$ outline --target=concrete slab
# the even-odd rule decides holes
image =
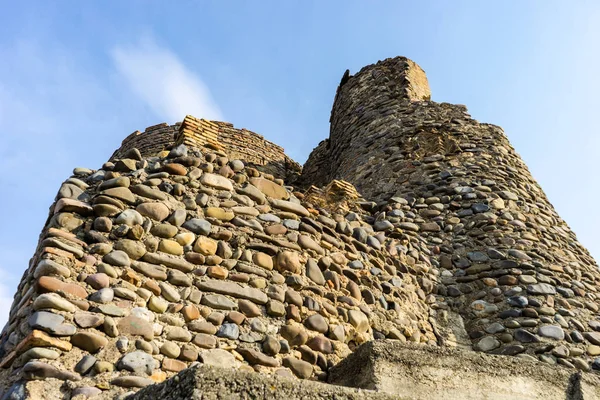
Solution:
[[[333,384],[374,390],[413,400],[422,399],[442,398],[446,400],[509,400],[517,399],[540,400],[585,400],[600,399],[600,377],[594,373],[583,373],[563,367],[556,367],[515,357],[497,356],[457,349],[412,345],[387,340],[369,342],[360,347],[351,355],[330,371],[329,382]]]

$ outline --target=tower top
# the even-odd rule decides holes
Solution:
[[[415,62],[405,57],[400,56],[392,58],[389,58],[363,68],[355,75],[350,75],[348,69],[342,78],[338,91],[348,83],[352,83],[349,87],[368,85],[371,89],[371,91],[384,92],[397,98],[404,98],[411,101],[425,101],[430,99],[431,93],[426,74],[422,68]]]

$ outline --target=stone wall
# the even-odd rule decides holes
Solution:
[[[175,142],[197,147],[207,146],[212,149],[225,152],[229,157],[242,160],[266,173],[285,179],[288,184],[293,184],[301,170],[301,166],[286,155],[283,148],[266,140],[260,135],[246,129],[237,129],[230,123],[200,119],[187,115],[182,124]]]
[[[385,160],[392,163],[396,160],[392,156],[396,148],[395,138],[398,134],[399,110],[406,108],[412,102],[422,102],[430,99],[430,91],[425,73],[416,63],[403,57],[398,57],[365,67],[352,77],[347,70],[336,92],[330,119],[330,138],[324,141],[312,152],[304,166],[303,183],[323,184],[337,178],[350,180],[362,192],[371,199],[374,192],[382,192],[382,186],[389,188],[389,182],[384,182],[381,186],[378,177],[364,176],[364,169]],[[395,183],[396,173],[394,169],[389,171],[383,170],[388,173],[383,179]],[[373,151],[372,147],[386,151],[386,155]]]
[[[334,178],[346,180],[354,184],[364,197],[382,203],[377,219],[388,219],[410,244],[428,255],[436,276],[432,313],[441,318],[441,325],[461,317],[475,350],[508,355],[581,369],[600,368],[600,321],[597,316],[600,302],[598,265],[556,212],[518,154],[510,144],[501,128],[472,120],[464,106],[426,101],[426,96],[413,97],[402,90],[407,74],[405,59],[397,57],[364,68],[354,76],[349,76],[339,88],[333,107],[328,151],[318,147],[305,166],[302,181],[324,182]],[[397,201],[404,205],[401,213],[386,208],[390,201]],[[446,332],[456,337],[462,335],[447,326]],[[313,167],[328,160],[330,165],[322,168]]]
[[[113,154],[110,159],[115,160],[124,157],[130,149],[137,148],[144,157],[158,154],[162,151],[170,149],[174,144],[184,144],[199,148],[206,147],[214,151],[221,152],[234,159],[239,159],[263,172],[285,180],[289,184],[293,184],[301,172],[302,166],[286,155],[283,148],[267,140],[262,136],[245,128],[237,129],[231,123],[201,119],[189,115],[181,122],[170,126],[164,123],[148,127],[144,132],[136,131],[125,138],[119,148]]]
[[[110,159],[112,160],[121,158],[130,150],[134,148],[138,149],[143,156],[149,156],[160,152],[171,146],[174,142],[175,135],[179,132],[180,124],[176,124],[171,126],[165,123],[147,127],[144,132],[136,131],[125,138],[118,149],[113,154]]]
[[[355,188],[345,182],[334,182],[328,189],[334,199],[349,198],[341,212],[305,201],[303,195],[282,186],[283,181],[214,151],[177,145],[167,152],[145,158],[135,149],[126,152],[128,158],[112,160],[96,171],[78,167],[61,186],[34,256],[15,297],[8,324],[0,336],[0,393],[25,393],[34,398],[37,386],[30,381],[45,380],[44,395],[47,400],[94,393],[110,396],[161,381],[195,363],[220,366],[305,379],[327,380],[327,371],[360,344],[378,337],[436,345],[427,299],[432,289],[428,261],[419,252],[401,253],[398,240],[386,234],[387,223],[375,220],[370,203],[357,204]]]

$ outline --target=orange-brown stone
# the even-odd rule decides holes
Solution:
[[[176,163],[170,163],[163,166],[163,171],[167,172],[172,175],[179,175],[183,176],[187,175],[187,170],[183,165]]]
[[[186,322],[196,320],[200,318],[200,313],[197,307],[193,305],[186,305],[181,311],[182,315],[183,315]]]
[[[181,371],[187,367],[186,363],[183,362],[178,360],[167,358],[165,358],[162,363],[162,369],[166,371],[173,372],[179,372]]]
[[[207,275],[212,278],[219,279],[226,279],[228,275],[228,270],[224,268],[217,266],[210,266],[207,270]]]
[[[37,281],[39,292],[57,292],[59,291],[70,294],[74,296],[82,298],[86,298],[88,294],[86,290],[82,287],[77,284],[73,283],[66,283],[52,277],[44,276],[39,278],[38,283]]]
[[[34,330],[18,344],[14,351],[7,355],[0,363],[0,368],[5,368],[11,365],[14,360],[17,356],[34,347],[53,347],[63,351],[70,351],[72,347],[71,343],[52,337],[44,332],[38,330]]]

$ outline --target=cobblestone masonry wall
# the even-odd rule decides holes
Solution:
[[[301,184],[327,186],[324,190],[312,187],[304,194],[288,186],[290,173],[275,178],[255,151],[239,145],[254,146],[263,138],[226,124],[187,117],[177,128],[177,140],[188,144],[162,143],[155,147],[146,137],[168,137],[176,129],[162,124],[127,138],[111,160],[97,170],[76,168],[59,190],[34,255],[16,293],[8,323],[0,335],[0,399],[40,398],[31,380],[45,380],[43,398],[54,399],[100,394],[108,398],[165,379],[194,362],[325,381],[329,369],[365,341],[384,338],[433,345],[455,345],[583,370],[600,369],[599,273],[597,265],[552,207],[499,128],[470,119],[464,107],[431,102],[423,70],[403,57],[364,67],[356,76],[344,75],[334,103],[330,139],[321,143],[307,162]],[[271,161],[287,160],[280,148],[264,144],[276,154]],[[336,178],[352,182],[369,201],[359,198],[351,185]],[[200,141],[185,142],[187,135],[200,134]]]
[[[301,170],[301,166],[286,155],[283,148],[266,140],[260,135],[246,129],[236,129],[231,123],[199,119],[187,115],[183,122],[176,141],[188,145],[205,145],[215,150],[224,151],[231,157],[241,160],[265,172],[280,178],[284,178],[288,184],[294,183]]]
[[[409,249],[415,248],[426,254],[436,274],[433,310],[452,310],[461,314],[475,349],[583,369],[600,368],[600,322],[598,318],[600,273],[594,260],[554,209],[500,128],[472,120],[463,106],[428,101],[428,89],[402,90],[410,66],[404,58],[394,58],[366,67],[354,76],[348,76],[342,81],[332,111],[330,139],[318,147],[305,166],[303,181],[325,182],[334,178],[350,181],[367,198],[382,202],[377,219],[391,221],[390,231],[399,231],[407,241]],[[389,203],[400,205],[397,210],[391,210]]]
[[[188,149],[183,143],[158,156],[144,157],[134,148],[95,171],[79,167],[61,186],[29,269],[25,272],[0,341],[0,385],[11,393],[27,391],[35,398],[35,389],[24,382],[45,379],[44,398],[98,394],[109,396],[160,381],[196,362],[254,370],[264,373],[326,380],[328,370],[360,344],[378,337],[436,345],[436,339],[429,321],[427,297],[432,288],[427,274],[428,262],[417,252],[399,254],[398,241],[386,235],[381,224],[353,200],[342,207],[343,213],[321,208],[303,200],[303,195],[282,186],[283,181],[209,149]],[[354,200],[353,187],[340,182],[330,186],[337,205],[346,192]]]
[[[157,154],[172,145],[173,145],[175,136],[179,130],[180,124],[176,124],[171,126],[165,123],[147,127],[144,132],[136,131],[131,134],[124,139],[119,149],[116,150],[111,157],[111,159],[119,159],[128,151],[134,148],[138,149],[143,156],[147,156]]]
[[[210,121],[193,117],[188,115],[182,122],[170,126],[164,123],[146,128],[144,132],[136,131],[123,140],[121,147],[112,154],[111,160],[119,159],[131,149],[137,148],[143,156],[155,155],[170,148],[175,144],[185,143],[186,145],[199,147],[206,146],[217,152],[223,152],[233,158],[242,160],[264,172],[286,180],[287,184],[293,184],[301,171],[301,166],[296,162],[286,155],[283,148],[266,140],[260,135],[246,129],[237,129],[231,123],[216,121]]]

